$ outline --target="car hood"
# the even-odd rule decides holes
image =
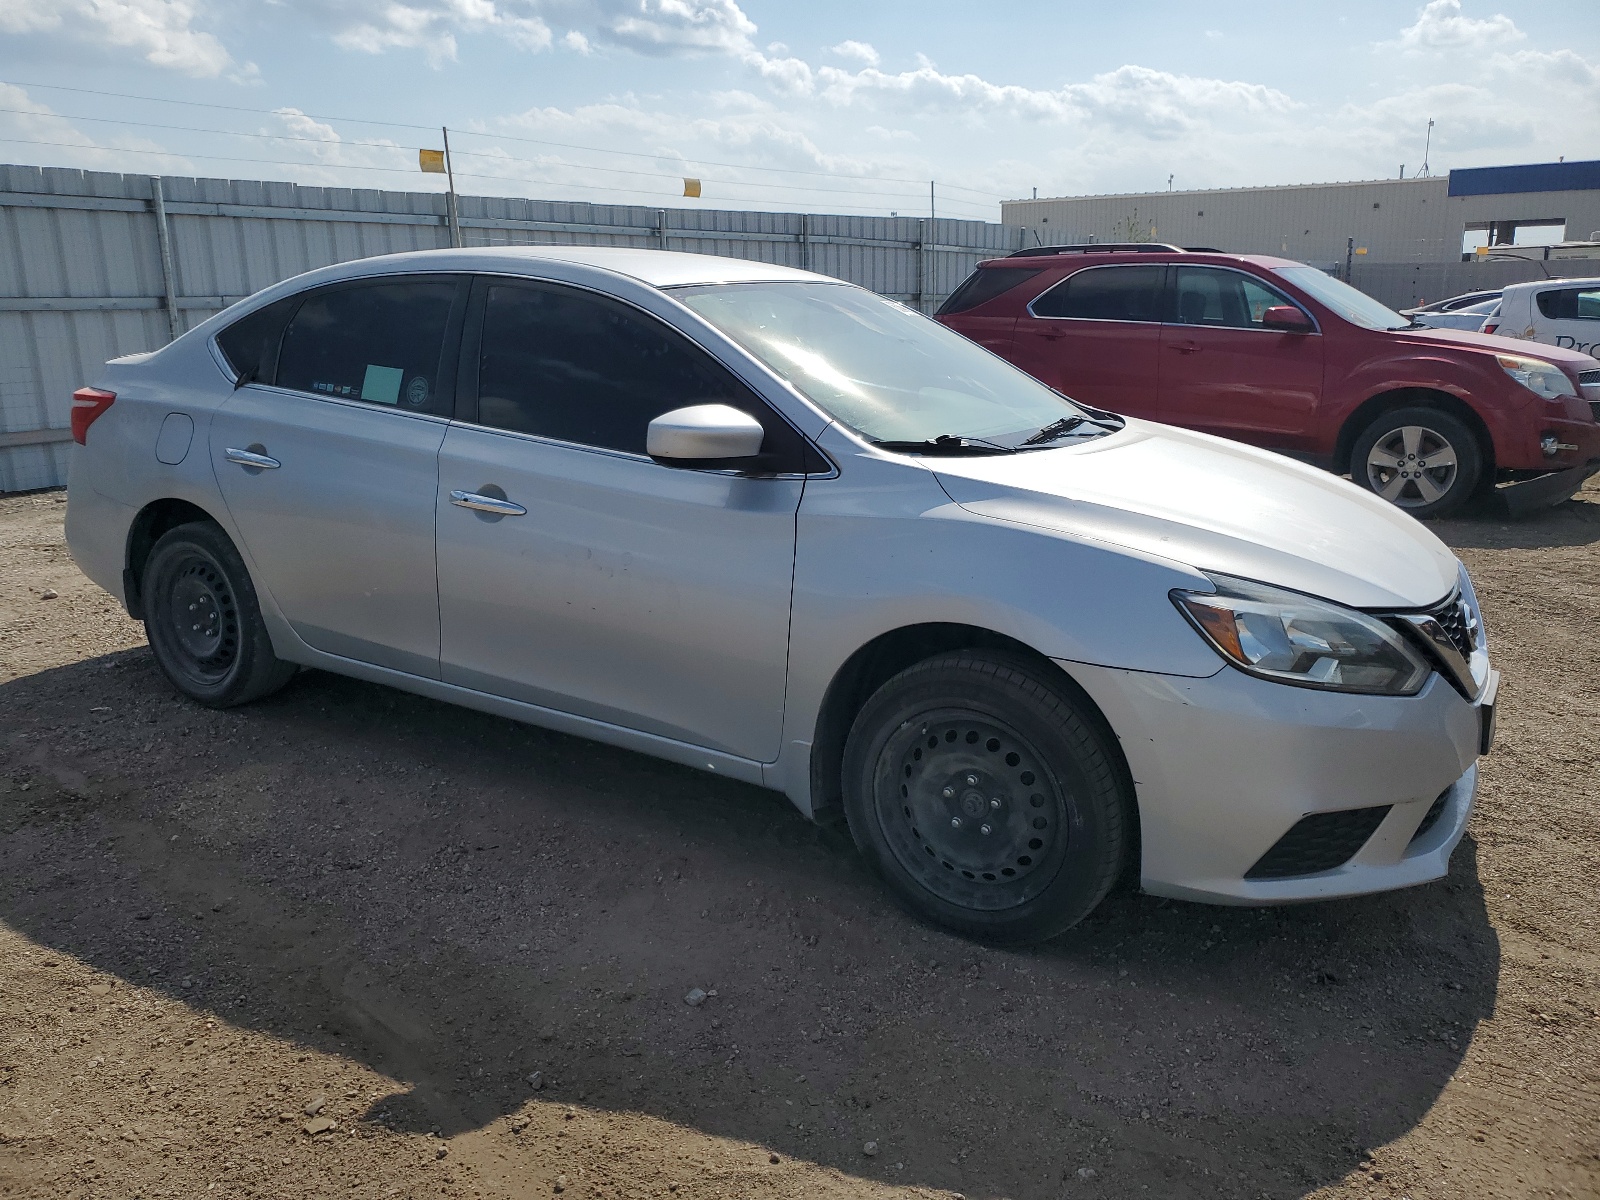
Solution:
[[[1265,451],[1210,436],[1131,419],[1124,430],[1090,442],[1012,455],[924,460],[956,505],[977,514],[1114,544],[1204,571],[1233,575],[1308,593],[1362,609],[1427,608],[1446,597],[1456,585],[1458,565],[1453,553],[1423,525],[1386,502],[1326,472]]]
[[[1450,348],[1466,348],[1489,352],[1539,358],[1576,371],[1593,369],[1594,360],[1590,355],[1544,343],[1533,343],[1526,340],[1465,330],[1433,327],[1391,331],[1391,336],[1416,344]]]

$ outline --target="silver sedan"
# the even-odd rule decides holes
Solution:
[[[1259,904],[1379,891],[1440,878],[1466,824],[1492,725],[1496,680],[1470,579],[1445,546],[1401,511],[1331,475],[1246,446],[1082,407],[904,306],[823,276],[748,261],[620,249],[531,247],[410,253],[332,266],[266,289],[154,353],[117,360],[76,397],[67,533],[79,565],[145,622],[154,657],[177,690],[203,705],[235,706],[276,691],[303,667],[329,670],[612,743],[782,791],[811,817],[842,812],[862,852],[913,910],[972,936],[1023,942],[1053,936],[1086,916],[1125,873],[1159,895]]]

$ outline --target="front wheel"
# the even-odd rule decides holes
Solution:
[[[846,815],[857,847],[915,913],[969,936],[1004,943],[1038,943],[1065,931],[1091,913],[1121,874],[1133,835],[1133,804],[1129,787],[1102,730],[1064,683],[1021,656],[967,652],[940,655],[906,669],[881,686],[857,715],[846,746],[843,782]]]
[[[1378,418],[1355,440],[1349,469],[1353,481],[1420,519],[1442,517],[1457,511],[1475,491],[1483,471],[1484,457],[1477,438],[1461,420],[1439,409],[1420,407],[1394,410]]]
[[[177,689],[207,707],[226,708],[256,700],[283,687],[298,668],[275,657],[246,565],[225,533],[215,524],[202,521],[175,527],[157,540],[145,565],[141,590],[147,636],[158,665]]]

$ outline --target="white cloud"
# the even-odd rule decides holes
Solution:
[[[553,41],[552,31],[538,10],[544,6],[534,0],[334,0],[300,0],[309,15],[334,29],[334,42],[345,48],[375,55],[394,49],[419,49],[435,64],[458,58],[457,33],[474,34],[490,33],[532,52],[548,49]]]
[[[578,30],[569,30],[561,39],[563,45],[570,50],[586,56],[592,54],[592,47],[587,37]]]
[[[868,66],[875,67],[880,64],[880,54],[871,44],[855,40],[845,40],[830,48],[831,53],[839,57],[858,61]]]
[[[0,113],[0,138],[15,139],[6,152],[11,161],[25,162],[34,161],[49,165],[108,171],[130,171],[138,173],[197,174],[192,163],[184,157],[166,152],[164,148],[144,137],[116,134],[106,140],[98,140],[75,126],[70,119],[53,113],[48,106],[31,98],[23,88],[0,83],[0,109],[12,110]]]
[[[195,7],[184,0],[0,0],[0,32],[17,34],[61,31],[74,38],[118,49],[133,49],[153,65],[198,77],[217,77],[238,66],[216,36],[195,28]],[[241,68],[247,75],[253,68]]]
[[[1463,16],[1461,0],[1431,0],[1420,11],[1414,24],[1403,29],[1398,36],[1398,46],[1407,51],[1440,50],[1464,48],[1495,48],[1524,37],[1510,17],[1500,13],[1482,20]]]

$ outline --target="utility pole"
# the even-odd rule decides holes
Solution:
[[[1173,183],[1175,175],[1169,173],[1168,188],[1170,193],[1173,189]]]
[[[447,200],[447,215],[451,246],[458,249],[462,246],[456,191],[453,182],[453,168],[451,160],[447,127],[442,127],[445,163],[448,183]]]
[[[1435,122],[1431,117],[1427,123],[1427,131],[1425,145],[1424,161],[1418,175],[1420,177],[1430,177],[1431,173],[1429,159],[1431,151],[1431,132]]]
[[[933,180],[930,180],[930,221],[935,218],[935,185]]]

